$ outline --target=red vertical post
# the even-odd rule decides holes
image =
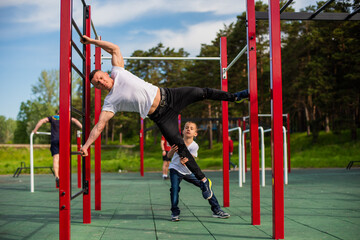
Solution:
[[[77,178],[78,188],[81,188],[81,179],[82,181],[81,172],[81,155],[77,155]],[[80,151],[81,145],[81,132],[79,131],[77,131],[77,151]]]
[[[144,122],[142,121],[144,121],[141,117],[141,121],[140,136],[140,172],[141,176],[144,176]]]
[[[269,8],[270,50],[271,87],[271,95],[272,99],[271,103],[272,115],[271,119],[272,121],[272,175],[272,189],[273,195],[272,199],[273,205],[273,239],[284,239],[284,187],[283,164],[283,139],[282,128],[283,124],[282,107],[282,90],[281,57],[281,41],[280,18],[280,9],[278,0],[269,0]]]
[[[179,114],[178,117],[178,124],[180,135],[181,133],[181,114]]]
[[[247,0],[247,19],[248,23],[247,32],[247,37],[248,69],[248,80],[250,95],[250,131],[251,153],[251,187],[252,209],[252,225],[260,225],[260,184],[259,161],[259,144],[258,121],[258,108],[257,85],[257,72],[256,49],[256,30],[255,7],[254,0]]]
[[[91,123],[90,119],[91,111],[90,106],[91,108],[91,95],[89,78],[91,67],[91,63],[90,52],[91,48],[90,44],[86,45],[85,60],[85,119],[85,139],[88,139],[90,132],[90,127]],[[91,188],[91,168],[90,147],[89,149],[89,155],[85,159],[85,181],[87,190],[83,193],[83,224],[87,224],[91,223],[91,196],[90,192]],[[90,38],[91,26],[91,6],[84,6],[84,13],[86,11],[84,25],[85,23],[85,34]]]
[[[59,109],[60,118],[59,135],[59,155],[60,159],[59,170],[60,179],[59,194],[59,239],[64,240],[70,239],[71,233],[70,227],[71,227],[71,211],[70,201],[71,197],[70,186],[70,156],[71,148],[70,125],[70,121],[71,115],[70,111],[71,77],[71,49],[72,27],[71,23],[72,17],[72,0],[61,0],[60,38],[60,69],[59,74],[60,78]]]
[[[291,157],[290,150],[290,117],[288,112],[287,114],[287,153],[288,169],[288,173],[292,172],[291,171],[291,166],[290,155]]]
[[[95,210],[101,210],[101,134],[95,141],[95,147],[94,151],[95,157],[95,167],[94,171],[95,177]],[[94,112],[95,124],[97,124],[99,120],[99,118],[101,111],[101,90],[96,88],[95,87],[94,108],[95,106]],[[101,48],[99,47],[95,47],[95,69],[100,69],[101,71]],[[101,39],[100,37],[99,40]]]
[[[246,133],[244,133],[244,140],[243,138],[244,144],[243,142],[244,146],[244,158],[245,172],[247,172],[247,154],[246,139]],[[247,119],[243,118],[243,127],[242,131],[245,131],[246,129],[246,120]]]
[[[228,130],[228,101],[222,101],[222,121],[223,143],[223,203],[224,207],[229,207],[229,201],[230,203],[229,196],[229,153]],[[228,81],[226,69],[227,67],[227,41],[226,37],[221,37],[221,45],[220,49],[221,63],[221,90],[228,91]]]

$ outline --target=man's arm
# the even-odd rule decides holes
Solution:
[[[73,118],[71,119],[73,123],[77,125],[81,130],[82,128],[82,124],[75,118]]]
[[[86,44],[93,44],[99,47],[100,47],[107,52],[112,55],[112,65],[115,66],[124,67],[124,62],[123,57],[121,53],[120,48],[116,45],[110,42],[105,41],[101,40],[92,39],[88,37],[85,35],[84,34],[81,40],[81,43]]]
[[[42,124],[49,122],[49,119],[48,118],[44,118],[40,120],[39,121],[36,125],[33,131],[31,132],[36,133],[39,128],[40,128]]]
[[[95,125],[90,134],[89,137],[86,142],[80,150],[82,156],[87,156],[88,154],[87,150],[90,146],[99,136],[103,130],[106,124],[114,115],[114,113],[112,112],[106,111],[102,111],[99,117],[99,120],[97,124]]]

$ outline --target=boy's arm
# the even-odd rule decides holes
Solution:
[[[86,142],[80,150],[82,156],[87,156],[88,154],[87,150],[90,146],[99,136],[103,130],[106,124],[114,115],[114,113],[112,112],[106,111],[102,111],[99,117],[99,121],[98,122],[93,128]]]
[[[120,48],[116,45],[110,42],[101,40],[92,39],[88,37],[85,35],[83,35],[82,39],[79,41],[84,44],[93,44],[99,47],[100,47],[107,52],[112,55],[112,65],[115,66],[124,67],[124,62],[123,57],[121,53]]]
[[[42,124],[49,122],[49,119],[48,118],[44,118],[40,120],[39,120],[34,129],[34,130],[31,132],[36,133],[39,128],[40,128]]]

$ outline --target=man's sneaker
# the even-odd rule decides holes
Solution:
[[[223,218],[221,219],[228,218],[230,217],[230,214],[227,213],[222,210],[217,211],[219,212],[213,213],[213,217],[218,218]]]
[[[59,188],[59,178],[57,176],[55,180],[56,182],[56,188]]]
[[[245,90],[238,92],[234,93],[235,97],[235,103],[239,103],[249,98],[249,92],[247,88],[246,90]]]
[[[208,200],[209,199],[213,196],[212,187],[212,183],[210,179],[208,177],[206,181],[206,182],[201,181],[200,185],[202,192],[204,198]]]
[[[172,215],[171,216],[171,221],[174,222],[180,221],[179,215],[176,216]]]

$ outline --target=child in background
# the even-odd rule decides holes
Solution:
[[[198,187],[201,188],[200,182],[191,171],[187,168],[185,164],[188,160],[187,158],[181,158],[177,153],[178,148],[174,144],[168,154],[168,158],[172,158],[169,167],[170,173],[171,187],[170,191],[171,201],[171,209],[172,213],[171,218],[172,221],[179,221],[180,210],[178,206],[179,198],[180,187],[180,183],[183,179],[188,182],[193,184]],[[183,132],[183,138],[186,146],[190,152],[194,157],[197,157],[197,152],[199,148],[198,144],[193,140],[197,135],[197,127],[195,123],[191,122],[186,122]],[[229,218],[230,215],[222,210],[214,194],[208,199],[210,206],[213,213],[213,217],[220,218]],[[210,182],[211,185],[210,179],[208,179]]]

